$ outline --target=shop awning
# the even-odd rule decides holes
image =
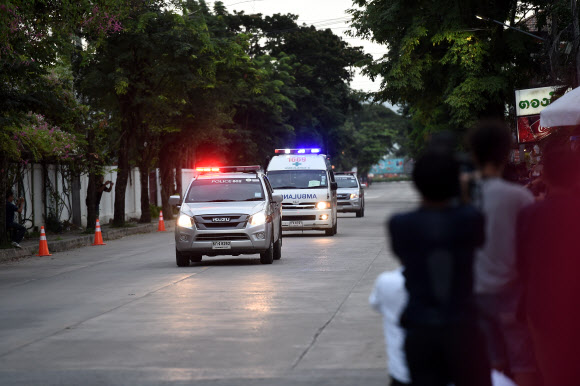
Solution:
[[[543,109],[540,114],[540,126],[548,128],[554,127],[575,126],[580,125],[580,86],[574,90],[570,91]]]

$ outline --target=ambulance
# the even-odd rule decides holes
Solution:
[[[282,230],[323,230],[327,236],[334,236],[337,232],[337,186],[331,166],[326,156],[321,153],[321,149],[275,149],[275,155],[271,160],[267,169],[267,175],[275,193],[283,196],[282,209]]]

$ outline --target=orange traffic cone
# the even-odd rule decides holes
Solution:
[[[158,227],[158,230],[156,231],[161,232],[166,231],[164,224],[163,215],[162,211],[160,211]]]
[[[47,241],[45,233],[44,226],[41,226],[40,238],[39,247],[39,252],[36,256],[51,256],[48,249]]]
[[[97,219],[96,222],[96,227],[94,239],[94,243],[91,245],[106,245],[103,241],[100,224],[99,219]]]

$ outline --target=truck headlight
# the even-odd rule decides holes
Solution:
[[[262,225],[266,223],[268,219],[264,211],[255,214],[250,217],[249,222],[251,226],[255,226]]]
[[[330,203],[328,202],[318,202],[316,206],[317,209],[322,210],[330,208]]]
[[[191,229],[193,229],[193,226],[194,222],[193,218],[189,216],[184,214],[180,214],[179,219],[178,217],[177,225],[180,227]]]
[[[359,195],[355,193],[353,193],[350,195],[350,199],[354,199],[359,198]]]

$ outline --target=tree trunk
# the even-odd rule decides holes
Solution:
[[[559,67],[559,56],[560,34],[557,27],[559,27],[557,18],[552,16],[551,31],[551,43],[548,48],[548,54],[550,66],[550,74],[553,82],[557,82],[560,72]]]
[[[96,220],[97,216],[96,207],[97,191],[97,184],[99,176],[91,169],[89,173],[88,179],[87,194],[86,198],[87,212],[87,229],[95,229]]]
[[[151,219],[149,195],[149,169],[145,164],[149,162],[145,161],[139,166],[139,171],[141,186],[141,214],[140,223],[150,223]]]
[[[164,215],[164,219],[170,220],[173,219],[173,211],[169,203],[169,197],[175,193],[174,170],[171,164],[170,149],[170,145],[168,144],[161,149],[159,157],[159,163],[161,182],[161,204]]]
[[[0,189],[2,196],[2,205],[0,205],[0,246],[8,245],[10,241],[7,233],[6,222],[6,204],[5,206],[6,199],[5,195],[9,188],[9,182],[8,169],[9,167],[7,158],[0,154]]]
[[[580,85],[580,32],[579,7],[578,0],[571,0],[571,5],[573,24],[573,32],[574,38],[573,42],[576,55],[575,54],[576,70],[576,82],[574,86],[577,87]]]
[[[87,134],[87,149],[89,156],[89,170],[88,179],[87,194],[85,202],[87,206],[87,229],[95,229],[97,215],[96,211],[97,201],[97,194],[96,190],[99,177],[96,175],[97,165],[98,161],[94,155],[95,151],[95,134],[93,129],[89,127]]]
[[[115,183],[114,221],[113,219],[113,224],[120,227],[125,225],[125,200],[126,188],[128,180],[129,171],[129,136],[127,130],[124,130],[121,136],[120,144],[118,154],[118,168],[117,179]]]

